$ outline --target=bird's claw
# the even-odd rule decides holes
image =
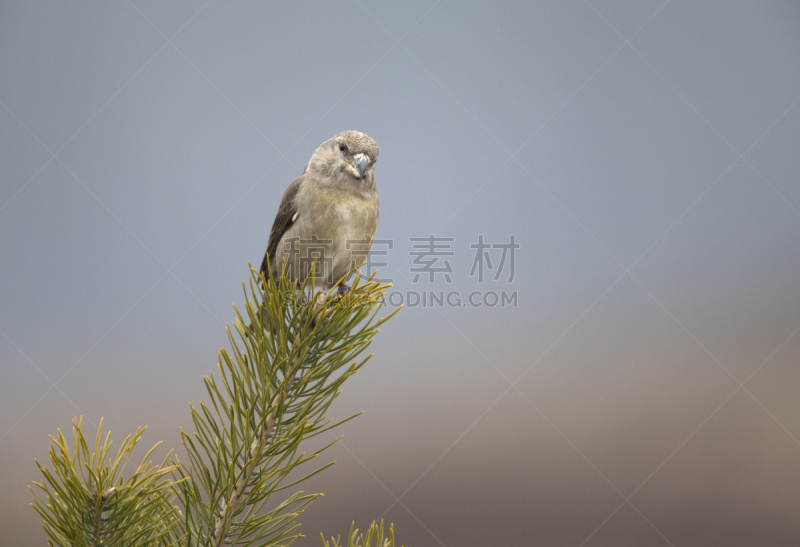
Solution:
[[[309,301],[308,298],[305,293],[302,289],[302,286],[299,280],[297,280],[295,286],[295,290],[299,292],[300,292],[301,296],[300,299],[302,305],[306,305]]]
[[[349,294],[352,290],[352,287],[347,285],[343,282],[338,285],[338,291],[340,295],[345,296]]]

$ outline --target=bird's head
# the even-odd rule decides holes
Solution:
[[[326,180],[336,185],[344,185],[351,186],[358,181],[357,187],[374,188],[374,165],[379,154],[379,149],[375,141],[365,134],[357,131],[343,131],[321,145],[316,151],[309,162],[306,171],[318,176],[319,180]]]

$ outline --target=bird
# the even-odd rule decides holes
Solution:
[[[302,173],[285,190],[269,234],[268,244],[260,270],[268,280],[270,275],[276,282],[285,269],[287,275],[297,288],[305,281],[315,263],[313,279],[315,288],[327,291],[336,286],[340,295],[347,295],[352,289],[346,283],[356,267],[365,262],[374,240],[379,218],[379,203],[374,168],[380,149],[372,138],[361,132],[349,130],[339,133],[323,143],[316,149]]]

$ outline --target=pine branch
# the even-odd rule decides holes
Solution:
[[[236,322],[228,331],[230,350],[220,349],[218,374],[203,378],[211,404],[191,408],[196,433],[181,432],[189,458],[189,464],[177,461],[176,478],[187,479],[176,489],[186,511],[181,526],[191,545],[218,547],[228,544],[286,545],[298,537],[296,517],[320,494],[295,493],[275,506],[270,496],[304,480],[330,465],[326,465],[287,485],[289,473],[318,456],[326,447],[308,454],[300,451],[301,441],[337,426],[325,415],[343,382],[362,367],[370,357],[357,361],[389,316],[376,319],[386,287],[373,279],[363,281],[357,277],[350,295],[332,297],[318,292],[309,305],[285,276],[274,282],[252,269],[244,317],[236,309]]]
[[[218,547],[222,545],[232,523],[230,516],[236,509],[242,501],[245,488],[249,481],[255,468],[255,464],[261,457],[277,422],[279,405],[280,401],[288,399],[292,388],[296,382],[298,370],[302,363],[302,358],[298,355],[293,360],[289,372],[289,382],[274,397],[271,406],[273,408],[259,434],[253,440],[250,447],[250,461],[246,464],[246,468],[240,476],[230,499],[227,503],[223,502],[212,537],[212,543],[214,547]],[[315,318],[312,324],[316,325],[316,321],[320,320],[320,301],[315,301],[312,314]],[[311,334],[312,330],[308,325],[303,333],[307,336]]]
[[[245,290],[247,322],[236,308],[236,320],[228,332],[230,350],[220,349],[217,374],[203,377],[210,402],[190,407],[194,433],[180,432],[189,460],[183,463],[169,453],[159,466],[146,461],[160,443],[149,450],[132,476],[123,479],[122,473],[144,429],[126,438],[112,459],[110,435],[101,440],[102,420],[92,452],[82,430],[82,420],[73,420],[73,450],[60,432],[51,441],[50,457],[53,472],[36,462],[45,480],[35,484],[33,508],[43,517],[50,546],[136,547],[153,546],[220,547],[224,545],[287,545],[299,536],[297,518],[319,494],[294,493],[274,504],[272,495],[293,487],[333,464],[326,464],[290,482],[289,474],[320,455],[330,444],[308,454],[300,451],[302,441],[335,428],[355,416],[334,423],[326,415],[342,384],[372,357],[360,358],[384,323],[397,312],[376,320],[387,285],[357,277],[347,297],[314,294],[313,305],[298,296],[297,289],[284,277],[269,281],[251,268],[250,291]],[[183,512],[172,502],[176,496]]]
[[[51,545],[125,546],[130,545],[172,545],[181,538],[171,539],[171,534],[180,513],[172,502],[172,482],[168,476],[175,468],[167,464],[171,452],[159,466],[154,466],[147,460],[160,442],[147,452],[138,468],[127,480],[120,475],[145,429],[140,427],[135,434],[126,438],[114,458],[110,455],[112,443],[108,434],[101,445],[102,419],[99,426],[93,451],[91,451],[84,435],[82,418],[73,421],[73,452],[60,430],[57,437],[51,437],[50,459],[53,465],[53,472],[36,462],[45,480],[35,484],[33,507],[44,519],[44,527]]]
[[[347,547],[395,547],[395,542],[393,524],[390,524],[388,537],[385,537],[383,520],[382,519],[379,526],[374,520],[365,534],[359,534],[359,530],[354,528],[354,521],[351,525],[350,532],[347,539]],[[340,545],[341,537],[335,538],[332,537],[330,542],[326,540],[321,533],[323,547],[344,547],[346,546]]]

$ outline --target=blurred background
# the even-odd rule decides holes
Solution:
[[[394,280],[394,302],[408,304],[371,346],[376,357],[346,385],[330,414],[338,419],[363,410],[366,414],[340,428],[345,438],[322,458],[338,464],[303,487],[326,493],[302,517],[302,547],[380,518],[395,523],[398,541],[407,546],[799,545],[800,541],[800,73],[800,4],[793,2],[618,0],[507,2],[315,2],[142,0],[96,1],[25,0],[0,2],[0,485],[0,525],[4,544],[25,547],[46,543],[27,486],[40,477],[33,460],[47,461],[48,437],[82,414],[91,432],[102,418],[118,443],[139,425],[149,425],[142,444],[180,448],[179,427],[190,428],[189,403],[208,399],[200,377],[214,369],[251,263],[260,264],[280,198],[319,144],[345,128],[366,132],[382,147],[376,173],[381,201],[382,277]],[[431,307],[429,293],[455,296]],[[433,235],[436,254],[424,250]]]

